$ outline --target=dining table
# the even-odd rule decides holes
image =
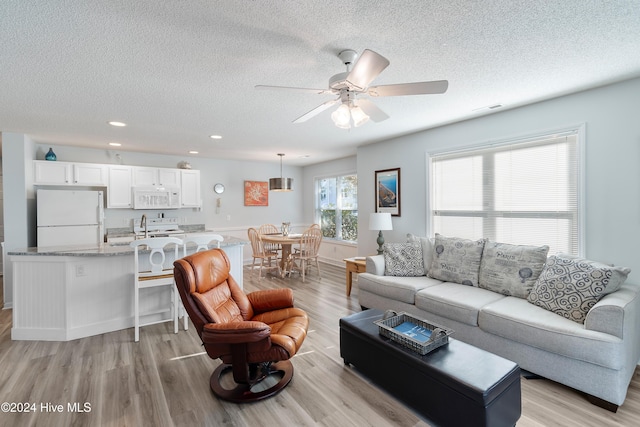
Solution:
[[[268,233],[266,234],[261,234],[261,240],[266,243],[280,244],[282,250],[282,254],[280,262],[281,277],[284,277],[285,273],[285,269],[290,258],[292,250],[292,245],[301,243],[302,233],[291,233],[286,236],[280,233]]]

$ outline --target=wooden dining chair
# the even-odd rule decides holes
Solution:
[[[130,245],[134,250],[134,341],[139,342],[139,327],[165,322],[174,322],[174,333],[178,333],[178,295],[174,282],[173,259],[166,260],[165,248],[174,250],[174,260],[180,258],[179,248],[183,246],[183,240],[173,237],[159,237],[134,240]],[[164,308],[155,312],[140,313],[140,302],[141,290],[152,288],[166,285],[171,291],[171,301],[169,309]],[[159,315],[168,310],[171,316],[158,319]],[[141,324],[140,317],[149,317],[152,319]],[[143,255],[142,250],[149,249],[148,258]]]
[[[264,224],[259,227],[258,231],[260,235],[275,234],[279,234],[282,232],[275,225],[271,224]],[[265,251],[270,252],[276,252],[280,257],[282,253],[282,249],[280,244],[275,243],[263,242],[264,247]]]
[[[255,269],[256,261],[260,259],[259,279],[262,279],[262,268],[271,269],[276,268],[278,271],[278,275],[280,272],[280,268],[278,260],[278,252],[272,249],[267,250],[257,229],[253,228],[248,228],[248,236],[251,243],[252,253],[253,258],[252,269]],[[272,264],[272,260],[275,261],[275,268]]]
[[[293,268],[297,266],[302,276],[302,280],[304,283],[307,268],[309,267],[308,263],[311,261],[315,261],[315,265],[318,271],[318,276],[321,277],[318,255],[320,245],[322,241],[322,233],[319,227],[309,227],[302,235],[299,246],[296,249],[291,255],[291,259],[288,263],[289,267],[289,274],[292,272]]]

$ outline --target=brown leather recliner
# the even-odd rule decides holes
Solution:
[[[308,327],[308,316],[303,310],[293,307],[293,292],[287,288],[264,290],[245,294],[230,274],[230,261],[222,249],[213,249],[197,253],[175,261],[174,266],[175,281],[184,306],[201,338],[207,353],[212,358],[220,358],[223,363],[212,374],[210,384],[212,391],[222,399],[236,402],[255,401],[274,395],[289,383],[293,374],[293,367],[289,359],[296,354],[305,339]],[[252,391],[261,380],[273,375],[281,375],[281,379],[274,385],[262,391]],[[233,378],[237,387],[230,389],[221,386],[221,375],[233,368]]]

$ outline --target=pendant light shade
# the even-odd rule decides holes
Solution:
[[[282,157],[286,154],[278,153],[278,156],[280,156],[280,178],[269,178],[269,191],[292,191],[293,178],[283,178],[282,171]]]

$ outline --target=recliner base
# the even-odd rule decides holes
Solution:
[[[283,360],[269,365],[267,372],[263,372],[260,378],[245,384],[237,382],[235,387],[230,389],[224,388],[221,384],[221,377],[234,367],[230,364],[222,364],[218,366],[211,376],[210,381],[210,385],[211,389],[215,395],[224,400],[238,403],[258,401],[272,396],[276,394],[286,387],[291,380],[293,375],[293,366],[290,360]],[[276,383],[267,389],[257,392],[252,391],[260,382],[271,376],[278,374],[282,375],[281,379]]]

